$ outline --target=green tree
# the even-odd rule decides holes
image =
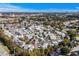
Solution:
[[[71,50],[67,47],[63,47],[62,49],[61,47],[61,54],[63,55],[67,55],[70,51]]]
[[[70,40],[71,41],[72,41],[76,35],[76,32],[72,31],[67,31],[68,36],[69,34]]]

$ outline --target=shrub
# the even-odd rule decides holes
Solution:
[[[70,51],[70,49],[66,47],[62,47],[64,48],[61,48],[61,54],[63,55],[67,55]]]

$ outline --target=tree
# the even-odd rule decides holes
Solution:
[[[64,48],[61,48],[61,54],[63,55],[67,55],[70,51],[70,49],[66,47],[62,47]]]
[[[67,31],[68,36],[69,34],[70,40],[71,41],[72,41],[76,35],[77,34],[73,31]]]
[[[66,38],[64,38],[64,43],[66,46],[69,42],[70,44],[70,40]]]

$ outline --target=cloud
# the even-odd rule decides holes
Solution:
[[[0,12],[74,12],[78,11],[79,7],[78,8],[77,6],[75,10],[69,9],[70,10],[66,9],[52,9],[54,8],[48,9],[40,9],[42,10],[37,9],[33,9],[23,8],[19,6],[14,5],[6,3],[7,4],[0,3]]]
[[[5,3],[7,4],[0,4],[0,12],[44,12],[45,10],[37,10],[33,9],[23,8],[19,6],[11,5],[13,4],[9,4]],[[46,11],[47,11],[48,10],[46,10]]]
[[[12,5],[10,4],[0,4],[0,12],[24,12],[28,11],[26,12],[33,11],[30,9],[25,9],[21,7]]]
[[[6,3],[7,4],[1,3],[0,4],[0,12],[44,12],[45,10],[37,10],[33,9],[23,8],[19,6],[14,5]],[[48,10],[46,10],[46,11],[47,11]]]
[[[75,8],[79,10],[79,7],[75,7]]]
[[[26,8],[25,9],[19,6],[15,6],[11,4],[6,3],[6,4],[0,4],[0,12],[42,12],[45,11],[45,10],[35,10],[35,9],[28,9],[28,8]],[[46,10],[46,11],[48,11]]]

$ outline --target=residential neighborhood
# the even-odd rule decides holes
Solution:
[[[79,2],[78,2],[79,0],[0,0],[0,57],[1,57],[0,59],[32,59],[78,59],[79,55]]]
[[[75,54],[75,51],[79,51],[79,47],[76,46],[79,46],[79,19],[76,14],[72,13],[73,14],[65,13],[53,13],[55,14],[51,13],[28,13],[30,14],[26,13],[23,14],[19,13],[21,14],[15,13],[1,13],[0,16],[0,40],[2,44],[0,46],[1,46],[0,49],[0,56],[2,51],[1,50],[2,47],[6,46],[7,52],[4,48],[4,50],[2,55],[21,55],[32,56],[57,56],[64,55],[69,56],[67,55],[72,55],[72,53]],[[79,53],[76,52],[77,54],[78,56],[79,54]],[[73,18],[70,17],[73,16]],[[6,52],[6,54],[5,54],[5,50]]]

